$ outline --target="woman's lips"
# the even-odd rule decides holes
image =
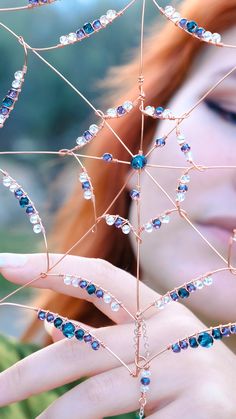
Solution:
[[[211,236],[216,240],[222,245],[225,247],[229,244],[229,240],[230,238],[233,234],[233,230],[236,229],[236,218],[225,217],[223,218],[214,218],[198,222],[199,229],[202,234],[208,238],[208,236]]]

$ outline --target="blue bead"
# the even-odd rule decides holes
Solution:
[[[92,336],[90,334],[86,334],[85,336],[84,334],[84,341],[87,342],[91,342],[92,340]]]
[[[8,108],[9,108],[13,105],[14,101],[10,98],[9,97],[5,97],[2,103],[2,105]]]
[[[81,341],[82,341],[85,333],[82,329],[78,329],[75,331],[75,335],[76,339],[80,340]]]
[[[188,32],[193,33],[197,30],[198,26],[196,22],[192,21],[188,21],[186,25],[186,30],[187,28]]]
[[[189,295],[189,291],[185,288],[180,288],[178,291],[178,293],[179,297],[184,298],[188,298],[190,294]]]
[[[170,293],[170,297],[171,297],[173,301],[177,301],[179,299],[178,294],[174,291]]]
[[[103,290],[99,289],[98,290],[97,289],[95,293],[98,298],[102,298],[104,294]]]
[[[90,188],[90,182],[88,181],[86,181],[82,183],[82,188],[85,190],[89,190]]]
[[[187,20],[188,19],[182,18],[178,23],[178,25],[182,28],[186,28]]]
[[[35,208],[34,210],[33,205],[32,207],[31,205],[26,208],[26,213],[29,214],[33,214],[35,212]]]
[[[199,345],[195,337],[191,337],[190,339],[189,337],[189,344],[191,348],[195,348],[199,346]]]
[[[223,336],[225,337],[230,336],[231,332],[230,327],[222,327],[221,330],[222,337]]]
[[[78,29],[76,32],[77,38],[80,39],[85,37],[85,33],[83,29]]]
[[[62,332],[65,337],[69,338],[69,339],[73,337],[75,333],[75,327],[71,322],[67,322],[62,325]]]
[[[89,35],[90,34],[94,32],[94,30],[91,24],[92,23],[85,23],[83,26],[84,32]]]
[[[181,349],[178,343],[176,343],[171,346],[173,347],[171,347],[173,352],[177,353],[181,351]]]
[[[212,336],[208,333],[206,332],[202,332],[204,333],[200,333],[197,340],[198,340],[198,343],[203,347],[209,348],[210,347],[213,345],[213,340]]]
[[[147,160],[145,156],[141,155],[136,155],[132,158],[131,163],[131,165],[133,169],[137,170],[139,169],[143,169],[147,163]]]
[[[205,29],[201,27],[199,27],[195,32],[196,35],[200,38],[202,38],[205,32]]]
[[[216,328],[212,330],[212,334],[213,338],[217,340],[218,339],[222,339],[222,335],[220,329],[218,328]]]
[[[188,342],[185,340],[183,340],[179,342],[180,348],[183,349],[187,349],[188,347]]]
[[[18,94],[18,91],[14,89],[10,89],[8,92],[7,96],[13,99],[16,99]]]
[[[86,291],[87,291],[89,295],[94,294],[96,290],[96,288],[93,284],[89,284],[86,289]]]
[[[52,322],[54,321],[54,315],[52,313],[48,312],[46,315],[46,320],[51,323]]]
[[[178,186],[178,190],[181,191],[185,192],[188,191],[188,186],[184,184],[181,184]]]
[[[160,228],[162,223],[161,222],[159,219],[155,219],[153,220],[152,221],[152,225],[155,226],[153,227],[157,229]]]
[[[190,292],[192,292],[196,290],[196,288],[194,284],[192,283],[190,283],[186,285],[187,290]]]
[[[181,151],[186,152],[190,151],[191,147],[187,144],[185,144],[181,147]]]
[[[92,25],[94,29],[98,30],[99,29],[102,27],[101,23],[99,19],[98,19],[94,21]]]
[[[130,192],[130,197],[133,199],[138,199],[140,196],[140,192],[137,190],[136,189],[132,189]]]
[[[17,191],[16,189],[14,193],[16,198],[19,198],[23,196],[24,194],[23,190],[19,189],[17,189]]]
[[[124,115],[126,112],[125,108],[123,106],[119,106],[118,108],[117,106],[117,114],[120,116]]]
[[[108,162],[112,161],[113,157],[112,154],[108,153],[104,153],[102,157],[102,158],[104,161],[108,161]]]
[[[92,139],[93,138],[93,134],[88,130],[83,133],[83,137],[88,141]]]
[[[119,217],[118,216],[114,224],[118,229],[124,222],[124,220]]]
[[[158,107],[155,109],[155,113],[158,115],[161,115],[163,113],[164,109],[163,107]]]
[[[236,333],[236,325],[231,325],[231,333],[234,334]]]
[[[91,344],[92,349],[97,350],[99,349],[100,345],[98,341],[93,341]]]
[[[150,378],[148,377],[142,377],[140,381],[142,385],[146,386],[150,384]]]
[[[0,110],[0,114],[5,115],[7,115],[9,113],[9,109],[5,107],[1,107]]]
[[[19,203],[22,208],[26,207],[29,203],[29,201],[28,197],[21,197],[19,201]]]
[[[54,321],[54,326],[59,329],[61,326],[63,322],[63,320],[59,317],[57,317]]]
[[[87,281],[83,280],[82,279],[79,283],[79,286],[82,288],[86,288],[87,286]]]
[[[38,313],[38,319],[43,320],[45,320],[46,316],[46,312],[42,310],[41,309]]]
[[[163,147],[166,143],[164,138],[162,136],[161,138],[157,138],[155,141],[157,147]]]

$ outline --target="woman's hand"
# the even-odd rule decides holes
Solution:
[[[0,374],[0,407],[24,399],[34,394],[40,393],[84,377],[90,377],[59,398],[37,418],[64,419],[98,419],[139,409],[140,385],[140,377],[134,378],[124,366],[103,347],[94,352],[89,345],[75,339],[63,339],[62,333],[60,340],[20,361]],[[232,419],[236,417],[236,411],[234,402],[236,385],[235,372],[236,368],[235,356],[221,341],[217,341],[211,349],[201,348],[191,349],[175,354],[169,351],[153,360],[150,367],[151,375],[150,390],[147,395],[146,417],[156,419]],[[100,299],[90,295],[83,289],[65,285],[61,277],[55,275],[40,279],[31,284],[35,287],[49,289],[93,302],[97,307],[114,321],[116,325],[92,330],[93,334],[110,348],[131,370],[135,370],[134,359],[134,321],[122,307],[118,312],[113,312],[109,306]],[[72,274],[84,277],[106,289],[125,305],[129,312],[136,315],[136,279],[126,272],[101,259],[91,259],[74,256],[66,256],[50,273]],[[146,322],[151,356],[177,340],[207,328],[186,307],[177,303],[170,303],[164,310],[160,311],[153,307],[146,313]],[[2,254],[0,258],[0,269],[5,278],[15,283],[23,285],[44,272],[46,259],[44,254],[22,255]],[[140,287],[142,309],[160,296],[141,282]],[[62,255],[50,255],[50,263],[54,265]],[[55,340],[60,332],[55,329]]]

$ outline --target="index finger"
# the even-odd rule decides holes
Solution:
[[[84,299],[92,303],[100,310],[116,323],[124,323],[133,321],[137,308],[136,304],[137,284],[137,279],[127,272],[102,259],[90,258],[68,255],[63,258],[61,254],[49,254],[51,266],[56,266],[43,278],[42,273],[46,268],[46,254],[1,254],[0,259],[0,268],[1,272],[6,279],[17,284],[24,285],[31,282],[30,286],[38,288],[47,288],[65,294]],[[157,293],[142,283],[140,283],[140,303],[142,308],[159,296]],[[155,310],[151,310],[147,313],[150,315],[154,314]]]

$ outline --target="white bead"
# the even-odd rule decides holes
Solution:
[[[39,216],[36,214],[32,214],[29,218],[31,223],[33,224],[37,224],[39,221]]]
[[[97,134],[99,132],[99,128],[96,124],[92,124],[91,126],[90,124],[89,131],[93,134]]]
[[[0,115],[0,124],[3,124],[5,120],[5,116],[4,115]]]
[[[162,223],[167,223],[165,224],[169,223],[170,219],[170,216],[166,214],[164,216],[163,214],[160,218],[160,219]]]
[[[196,288],[200,290],[201,289],[205,286],[204,285],[202,281],[201,280],[198,280],[194,281],[194,284]]]
[[[163,309],[165,304],[164,303],[163,299],[162,298],[158,300],[155,302],[155,307],[159,309]]]
[[[69,40],[67,36],[61,36],[60,39],[60,43],[63,45],[67,45],[69,42]]]
[[[9,187],[10,186],[12,181],[10,177],[6,176],[4,176],[2,180],[2,182],[5,187]]]
[[[108,116],[112,118],[117,117],[117,112],[115,108],[109,108],[106,113],[107,115]]]
[[[82,136],[81,136],[77,138],[76,141],[77,144],[82,147],[83,146],[87,143],[86,139]]]
[[[115,217],[110,215],[107,215],[105,218],[106,224],[110,226],[114,224],[115,222]]]
[[[211,41],[212,39],[212,33],[209,31],[205,31],[203,35],[203,39],[207,41]]]
[[[218,33],[213,33],[212,36],[212,41],[215,43],[220,43],[221,41],[221,35]]]
[[[188,175],[182,175],[180,179],[180,182],[184,184],[187,183],[191,182],[190,181],[190,176]]]
[[[140,386],[140,388],[141,392],[145,393],[145,392],[149,391],[149,386],[145,386],[144,385]]]
[[[24,73],[22,71],[19,71],[15,72],[14,76],[16,80],[22,80],[24,76]]]
[[[41,225],[39,224],[35,224],[33,227],[33,229],[34,233],[39,234],[37,233],[41,233],[42,229]]]
[[[213,278],[210,276],[208,276],[204,278],[203,281],[204,285],[208,286],[212,285],[213,281]]]
[[[178,144],[180,145],[184,144],[185,140],[185,136],[181,134],[180,133],[177,137]]]
[[[64,284],[67,285],[71,285],[71,276],[67,275],[64,277]]]
[[[183,202],[185,199],[185,193],[180,192],[178,193],[177,193],[176,197],[176,201],[181,202]]]
[[[73,278],[71,282],[74,287],[78,287],[79,285],[79,279],[75,277],[76,278]]]
[[[123,108],[128,112],[132,110],[133,108],[133,103],[130,101],[125,101],[123,105]]]
[[[143,370],[141,373],[141,377],[150,377],[151,375],[151,371],[147,370]]]
[[[76,33],[69,33],[68,38],[69,42],[76,42],[77,41],[77,37]]]
[[[152,106],[146,106],[145,109],[145,113],[151,116],[153,116],[155,112],[155,108]]]
[[[180,13],[176,12],[174,12],[171,16],[171,20],[176,23],[180,20],[181,16]]]
[[[153,225],[150,223],[146,223],[148,224],[145,224],[144,228],[146,232],[151,233],[153,230]]]
[[[164,10],[165,14],[169,17],[173,14],[175,10],[172,6],[168,5],[164,8]]]
[[[110,304],[112,300],[111,296],[110,295],[105,293],[103,296],[103,299],[106,304]]]
[[[84,193],[84,197],[86,200],[90,200],[92,197],[92,191],[88,189],[89,190],[85,190]]]
[[[125,234],[129,234],[131,230],[130,226],[127,224],[126,224],[122,226],[122,232]]]
[[[115,301],[114,300],[111,304],[111,309],[114,313],[115,312],[119,311],[120,307],[119,303],[118,303]]]
[[[14,80],[12,83],[12,87],[17,89],[18,88],[21,86],[21,81],[19,80]]]
[[[15,192],[15,191],[18,187],[19,186],[15,183],[12,183],[10,186],[9,190],[13,193]]]
[[[87,181],[88,178],[87,173],[83,172],[81,172],[79,176],[79,179],[82,184],[84,182]]]
[[[117,12],[114,10],[108,10],[106,14],[107,18],[111,21],[117,16]]]
[[[100,21],[102,25],[102,26],[106,26],[109,22],[109,20],[106,15],[102,15],[99,20],[100,20]]]

